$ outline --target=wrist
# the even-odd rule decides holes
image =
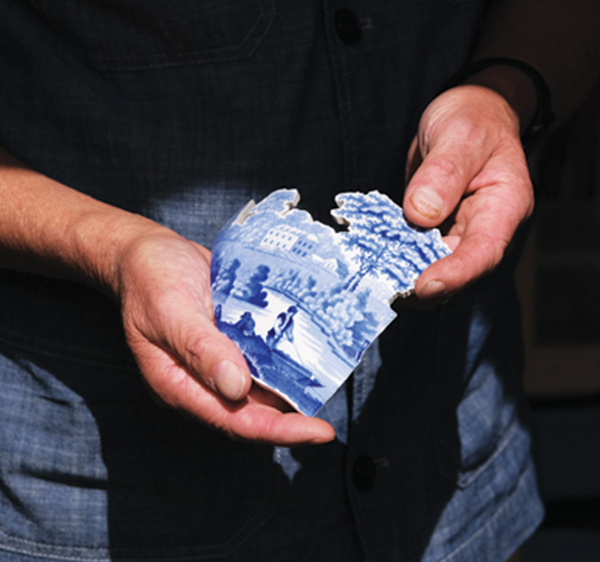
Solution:
[[[539,138],[549,127],[554,119],[551,106],[550,91],[545,80],[537,70],[528,64],[516,59],[497,57],[493,57],[473,62],[449,79],[444,88],[448,89],[460,85],[477,85],[493,90],[504,98],[513,110],[518,118],[522,143],[525,151],[530,150]]]
[[[72,246],[75,250],[73,253],[82,282],[91,286],[119,300],[121,289],[121,265],[132,247],[141,239],[158,235],[178,236],[176,233],[144,217],[106,205],[106,208],[95,209],[88,214],[81,216],[72,230]]]
[[[516,69],[504,66],[497,66],[485,69],[465,79],[462,85],[475,85],[485,87],[494,91],[503,97],[515,113],[518,119],[521,137],[524,133],[534,117],[537,105],[535,88],[528,78]]]
[[[3,204],[0,208],[0,267],[84,283],[112,296],[119,297],[120,284],[119,277],[120,263],[130,247],[140,238],[157,235],[180,239],[179,235],[151,220],[99,201],[64,185],[27,167],[9,154],[0,149],[0,200]]]

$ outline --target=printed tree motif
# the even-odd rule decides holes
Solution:
[[[266,265],[259,265],[256,270],[245,283],[239,283],[234,292],[235,296],[262,308],[268,307],[267,293],[264,289],[264,284],[269,276],[270,268]]]
[[[317,281],[313,276],[309,275],[305,281],[303,285],[298,291],[296,295],[297,300],[309,304],[316,297],[317,293],[316,287],[317,285]]]
[[[270,286],[282,293],[287,294],[291,294],[291,289],[299,275],[299,271],[296,269],[290,269],[278,272],[276,276],[271,280]]]
[[[353,335],[353,346],[364,349],[373,340],[377,333],[378,328],[377,319],[373,314],[367,311],[368,304],[371,291],[367,289],[356,295],[356,308],[363,312],[362,317],[354,322],[350,328]]]
[[[352,259],[359,267],[355,274],[349,277],[344,290],[354,291],[365,276],[383,276],[392,281],[395,291],[404,294],[410,290],[412,283],[431,261],[432,255],[439,259],[448,253],[439,243],[439,233],[417,231],[407,225],[401,208],[396,205],[386,195],[374,191],[367,194],[359,193],[345,193],[337,195],[336,202],[341,207],[331,212],[339,223],[349,225],[348,231],[341,234],[341,243],[354,255]]]
[[[235,283],[237,275],[237,271],[241,265],[241,262],[236,258],[220,268],[218,276],[214,283],[213,290],[221,292],[226,295],[230,295]]]
[[[369,289],[353,293],[343,293],[337,288],[330,291],[326,297],[320,301],[320,310],[314,310],[314,314],[328,331],[329,335],[349,358],[358,360],[370,342],[376,335],[382,326],[375,315],[367,310],[370,293]]]

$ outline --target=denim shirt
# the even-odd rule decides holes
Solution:
[[[513,251],[496,272],[433,311],[421,312],[399,307],[397,319],[351,377],[319,414],[335,426],[338,438],[330,444],[291,450],[231,442],[227,437],[154,406],[124,341],[118,307],[103,296],[81,285],[0,269],[0,559],[10,562],[44,560],[208,561],[447,561],[504,560],[533,532],[541,517],[519,382],[522,368],[519,311],[511,279],[518,253]],[[208,247],[223,224],[253,197],[256,201],[282,184],[298,186],[304,207],[325,222],[339,191],[379,189],[401,203],[405,157],[422,111],[448,77],[466,61],[488,2],[481,0],[244,0],[119,0],[0,0],[0,145],[34,169],[98,199],[148,217]]]

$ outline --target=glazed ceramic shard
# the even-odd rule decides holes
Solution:
[[[214,244],[211,274],[215,316],[219,329],[236,343],[244,355],[255,380],[281,396],[299,411],[307,415],[314,415],[356,367],[366,349],[393,319],[395,314],[389,305],[398,296],[407,296],[413,291],[415,280],[428,265],[450,253],[438,230],[420,231],[407,225],[402,210],[389,197],[376,191],[368,193],[342,193],[335,198],[338,208],[331,212],[338,223],[348,225],[347,231],[340,232],[313,220],[308,212],[296,209],[300,194],[294,189],[282,189],[272,193],[257,205],[251,202],[222,229]]]

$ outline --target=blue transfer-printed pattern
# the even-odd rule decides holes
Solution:
[[[343,233],[313,220],[308,212],[295,209],[299,199],[298,191],[281,188],[256,205],[252,202],[224,227],[213,245],[212,288],[217,324],[239,347],[244,354],[254,378],[287,400],[302,413],[313,416],[355,368],[367,348],[396,316],[389,305],[396,297],[411,295],[416,279],[427,266],[450,253],[438,230],[420,231],[407,225],[402,210],[389,197],[376,191],[368,193],[342,193],[335,198],[339,208],[331,212],[338,223],[350,226]]]

